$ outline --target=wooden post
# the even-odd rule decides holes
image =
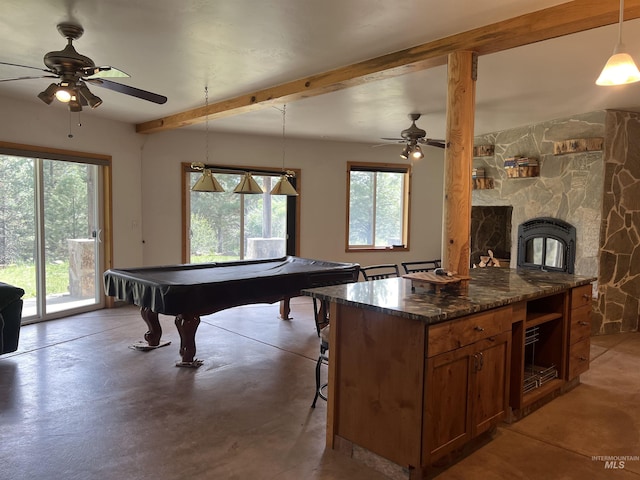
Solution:
[[[475,102],[475,86],[477,55],[470,51],[453,52],[448,55],[448,87],[446,129],[446,138],[449,143],[445,151],[445,175],[443,217],[443,244],[442,248],[443,266],[464,276],[468,275],[470,267],[470,240],[472,172]]]

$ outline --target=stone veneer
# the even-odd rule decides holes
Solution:
[[[471,217],[471,247],[470,262],[474,265],[479,265],[482,256],[488,256],[488,250],[492,250],[495,259],[499,259],[501,267],[509,267],[509,262],[504,259],[510,259],[511,255],[511,245],[510,241],[511,227],[512,207],[508,206],[472,206]]]
[[[607,111],[606,116],[604,187],[600,236],[600,250],[598,298],[594,305],[592,320],[596,332],[603,333],[637,331],[640,311],[640,117],[638,113]]]
[[[495,144],[495,153],[493,157],[474,158],[474,167],[485,167],[486,176],[494,178],[494,190],[475,190],[472,195],[473,205],[513,205],[511,240],[512,250],[511,268],[515,268],[517,259],[517,228],[522,222],[535,217],[549,216],[567,221],[576,227],[577,234],[575,274],[598,277],[597,287],[598,297],[593,303],[592,334],[605,334],[638,330],[640,314],[640,114],[616,111],[599,111],[476,137],[476,144]],[[604,137],[604,152],[589,152],[553,156],[553,141],[589,137]],[[507,178],[503,165],[504,159],[517,155],[537,157],[540,162],[540,176],[532,178]]]
[[[603,183],[603,152],[599,151],[559,155],[553,155],[554,142],[569,139],[596,137],[605,137],[605,111],[598,111],[569,118],[554,120],[476,137],[475,144],[495,144],[495,152],[493,157],[479,157],[474,159],[474,167],[484,167],[486,176],[494,179],[494,189],[472,191],[472,206],[494,205],[505,205],[513,207],[511,223],[511,267],[515,269],[517,262],[517,236],[518,226],[525,221],[538,217],[552,217],[566,221],[576,228],[576,253],[575,274],[597,277],[598,271],[598,255]],[[528,178],[508,178],[503,167],[505,159],[518,156],[536,157],[540,164],[540,176]]]

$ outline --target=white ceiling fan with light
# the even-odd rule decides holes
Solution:
[[[81,37],[84,32],[84,28],[75,23],[66,22],[58,24],[57,28],[61,35],[69,41],[63,50],[47,52],[44,56],[44,63],[47,68],[43,68],[4,62],[0,61],[0,64],[43,71],[46,75],[0,79],[0,82],[4,82],[43,78],[55,78],[59,81],[50,84],[47,88],[38,94],[38,98],[47,104],[51,104],[55,98],[61,102],[67,103],[70,111],[79,113],[85,105],[95,108],[102,104],[102,100],[90,91],[87,84],[95,85],[158,104],[163,104],[167,101],[167,97],[126,85],[109,80],[106,78],[125,78],[130,76],[122,71],[110,66],[97,66],[92,59],[77,52],[73,45],[73,41]]]

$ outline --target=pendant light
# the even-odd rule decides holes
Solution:
[[[241,194],[263,194],[264,192],[257,182],[252,176],[251,172],[245,172],[240,182],[236,187],[233,192]]]
[[[619,25],[618,41],[614,49],[613,55],[610,57],[600,75],[596,81],[597,85],[605,86],[622,85],[640,81],[640,72],[637,67],[631,56],[625,52],[624,45],[622,42],[622,30],[624,11],[624,0],[620,0]]]
[[[213,175],[210,169],[204,168],[208,164],[209,156],[209,139],[208,116],[208,108],[207,111],[205,122],[206,139],[205,144],[205,164],[196,163],[191,165],[193,169],[203,169],[203,174],[193,186],[191,190],[193,191],[210,192],[224,192],[224,189]],[[205,106],[208,107],[208,90],[209,87],[205,86]]]
[[[271,191],[270,195],[280,195],[297,196],[298,194],[288,178],[289,176],[294,177],[295,173],[289,170],[285,170],[285,136],[286,114],[286,103],[282,109],[282,167],[283,173],[278,181]]]
[[[224,192],[224,190],[217,180],[213,175],[210,169],[204,168],[202,176],[198,180],[192,187],[192,191],[211,192]]]

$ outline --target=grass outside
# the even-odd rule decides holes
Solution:
[[[35,265],[31,264],[26,264],[22,265],[12,265],[0,267],[0,281],[25,289],[25,294],[24,298],[35,298],[37,290]],[[46,281],[48,295],[69,293],[69,266],[68,262],[61,263],[49,264],[46,267],[47,276]],[[220,262],[238,260],[238,256],[226,256],[211,254],[207,255],[192,256],[191,262],[195,263]]]
[[[13,265],[0,267],[0,281],[25,289],[25,294],[24,298],[35,298],[37,291],[35,265],[30,264],[24,265]],[[69,264],[68,263],[60,263],[50,264],[46,266],[47,275],[46,279],[48,294],[61,294],[69,292]]]

